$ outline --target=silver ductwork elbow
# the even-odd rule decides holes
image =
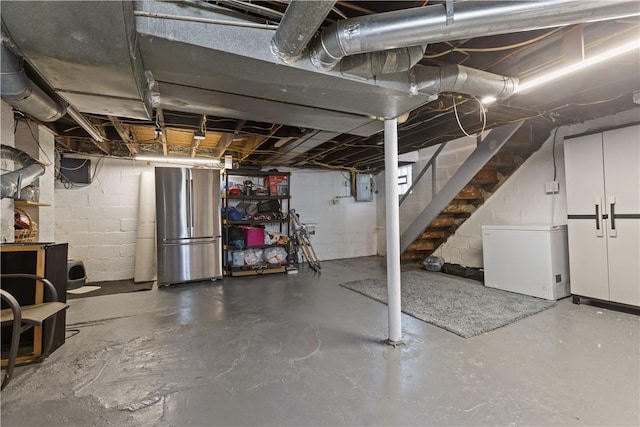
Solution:
[[[3,174],[0,178],[0,199],[11,196],[19,192],[20,189],[30,184],[45,173],[45,167],[32,157],[23,151],[17,149],[3,144],[0,147],[0,158],[8,160],[12,160],[24,166],[17,170]]]
[[[426,45],[422,45],[375,52],[370,52],[362,54],[345,57],[340,63],[340,71],[344,74],[354,75],[365,78],[372,78],[380,75],[398,72],[406,71],[414,67],[423,57],[426,49]]]
[[[508,1],[464,1],[455,3],[453,24],[448,22],[446,7],[441,4],[363,16],[339,21],[323,30],[320,37],[316,40],[310,50],[311,60],[316,67],[324,71],[332,70],[344,57],[369,52],[387,50],[396,48],[509,33],[516,31],[528,31],[594,21],[640,15],[638,1],[566,0],[534,0]]]
[[[452,92],[465,94],[478,97],[494,97],[499,100],[508,98],[516,91],[518,84],[518,79],[495,74],[459,65],[450,65],[442,67],[416,66],[413,70],[417,92],[431,94],[438,94],[444,92]]]
[[[23,59],[15,54],[3,44],[1,46],[1,69],[0,94],[3,100],[16,109],[25,113],[43,122],[53,122],[65,115],[66,108],[55,101],[29,79],[24,72]]]
[[[303,51],[333,7],[336,2],[335,0],[292,0],[288,6],[282,19],[272,39],[271,46],[271,50],[282,62],[290,64],[295,62],[300,58]]]

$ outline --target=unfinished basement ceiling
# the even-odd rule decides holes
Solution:
[[[469,94],[415,88],[418,69],[431,70],[456,64],[508,77],[523,79],[608,49],[640,35],[640,5],[637,1],[598,2],[612,11],[600,21],[583,18],[569,25],[514,28],[503,34],[442,40],[450,33],[457,37],[465,8],[482,8],[493,19],[510,21],[513,17],[501,17],[501,5],[518,2],[372,1],[337,1],[297,61],[285,64],[272,51],[270,43],[289,2],[228,0],[171,2],[1,2],[3,42],[16,56],[25,58],[26,76],[62,106],[70,105],[64,117],[45,124],[55,131],[58,150],[129,158],[138,153],[218,158],[230,155],[243,165],[347,168],[353,170],[376,172],[383,168],[382,119],[409,114],[407,121],[399,125],[399,153],[404,153],[463,136],[453,108],[454,96],[460,123],[468,133],[476,133],[483,127],[478,100]],[[640,57],[637,50],[528,93],[513,95],[487,107],[486,128],[523,119],[533,132],[545,136],[551,128],[634,108],[633,94],[640,91]],[[359,17],[383,17],[385,13],[406,9],[414,15],[420,10],[451,19],[436,42],[428,43],[413,69],[367,76],[349,68],[356,57],[348,57],[330,71],[320,69],[310,61],[310,46],[318,46],[318,34],[335,23]],[[558,0],[568,11],[590,2]],[[85,129],[87,123],[100,133],[93,139]],[[86,119],[85,127],[78,126],[77,111]],[[404,47],[421,45],[410,41]]]

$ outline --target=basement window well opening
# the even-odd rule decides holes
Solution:
[[[398,168],[398,188],[400,196],[406,194],[412,185],[412,165],[402,166]]]

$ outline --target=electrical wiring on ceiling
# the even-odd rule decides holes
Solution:
[[[441,57],[454,52],[464,53],[475,52],[495,52],[519,48],[534,43],[543,39],[549,36],[558,31],[557,28],[539,36],[522,42],[509,45],[495,47],[483,48],[461,48],[455,47],[449,50],[435,54],[422,56],[425,59],[433,59]]]
[[[452,95],[453,105],[453,109],[456,121],[461,131],[468,137],[475,137],[475,135],[470,134],[464,129],[462,125],[459,117],[455,99],[455,95]],[[472,97],[477,101],[480,109],[480,115],[482,122],[482,128],[478,133],[484,132],[486,125],[486,111],[484,106],[480,100],[476,97]]]
[[[312,161],[308,163],[315,165],[323,167],[328,169],[335,170],[344,170],[349,171],[355,173],[365,173],[368,171],[366,170],[362,170],[352,167],[340,166],[327,164],[325,163],[314,161]]]

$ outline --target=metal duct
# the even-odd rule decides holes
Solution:
[[[26,76],[23,65],[23,58],[16,55],[2,43],[1,50],[1,71],[0,94],[3,99],[11,106],[39,120],[46,122],[52,122],[57,120],[65,114],[65,108],[56,102]]]
[[[292,0],[288,6],[277,30],[272,39],[271,46],[272,52],[282,61],[289,64],[297,61],[300,57],[302,52],[333,7],[336,1],[334,0],[321,0],[317,1],[299,0]]]
[[[468,1],[455,3],[453,22],[447,25],[447,15],[445,6],[441,4],[370,15],[339,21],[326,28],[311,49],[311,60],[316,67],[326,71],[334,68],[343,57],[355,54],[433,43],[568,25],[584,22],[640,15],[640,9],[637,1],[624,1],[544,0],[528,1],[504,1],[500,2]]]
[[[22,165],[22,168],[14,171],[3,174],[0,178],[0,184],[1,188],[0,195],[0,200],[12,195],[19,191],[19,189],[28,185],[45,173],[45,167],[32,157],[25,152],[3,144],[0,147],[0,157],[3,159],[12,160]]]
[[[443,92],[453,92],[466,94],[481,97],[492,96],[498,99],[505,99],[512,95],[515,91],[518,85],[518,79],[503,76],[459,65],[450,65],[441,67],[417,66],[413,68],[416,84],[416,89],[418,92],[436,94]]]
[[[366,78],[371,78],[375,76],[392,73],[406,71],[415,66],[422,58],[426,49],[426,44],[421,46],[414,46],[374,52],[371,52],[350,56],[343,59],[340,64],[340,69],[343,74],[347,74],[354,75]]]

